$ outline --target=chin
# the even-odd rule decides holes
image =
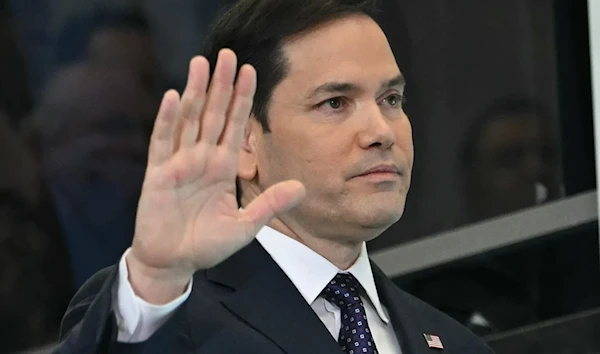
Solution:
[[[364,228],[380,232],[375,237],[377,236],[402,218],[404,210],[404,202],[400,205],[395,205],[387,207],[381,204],[376,207],[365,210],[365,209],[359,211],[355,214],[356,216],[353,221],[359,223]]]

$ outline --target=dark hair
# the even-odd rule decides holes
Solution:
[[[150,30],[150,26],[145,16],[141,10],[135,9],[122,10],[106,8],[99,8],[86,15],[77,15],[68,19],[58,35],[56,42],[56,47],[57,56],[55,60],[58,66],[64,66],[84,59],[86,49],[94,33],[100,30],[110,29],[132,30],[147,34]]]
[[[470,168],[474,165],[481,142],[482,137],[489,125],[498,120],[505,119],[521,114],[530,114],[538,117],[543,120],[550,119],[550,114],[544,105],[536,99],[522,98],[505,98],[494,102],[481,113],[467,131],[464,137],[460,154],[460,165],[465,170]]]
[[[203,53],[209,60],[213,70],[220,48],[230,48],[237,54],[239,67],[246,63],[253,65],[257,72],[258,85],[254,99],[253,113],[266,132],[270,131],[267,114],[271,95],[274,88],[287,75],[288,65],[282,49],[285,41],[329,21],[357,14],[362,14],[373,17],[376,10],[376,0],[240,0],[222,12],[207,34]]]
[[[238,68],[245,63],[253,65],[257,72],[257,87],[254,99],[252,112],[263,128],[264,132],[269,132],[268,109],[273,90],[287,76],[288,63],[283,51],[284,42],[332,20],[360,14],[374,18],[377,8],[376,0],[240,0],[223,11],[211,27],[205,39],[204,54],[211,64],[211,74],[214,69],[219,51],[223,48],[233,49],[238,58]],[[240,205],[241,189],[236,182],[236,195]]]

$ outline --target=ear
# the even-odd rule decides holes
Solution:
[[[258,168],[257,164],[258,160],[257,153],[257,136],[262,128],[256,118],[252,115],[248,120],[245,129],[243,141],[240,150],[238,162],[237,176],[242,179],[250,181],[256,177]]]

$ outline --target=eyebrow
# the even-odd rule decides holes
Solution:
[[[401,73],[399,75],[391,79],[384,82],[380,87],[380,91],[381,91],[394,87],[401,86],[405,86],[406,82],[404,77]]]
[[[310,92],[307,96],[308,99],[314,98],[316,96],[322,93],[342,93],[357,92],[361,90],[361,87],[353,83],[345,82],[329,82],[319,86]],[[382,91],[393,87],[405,85],[405,79],[403,75],[399,73],[399,75],[391,79],[384,81],[381,85],[378,91]]]

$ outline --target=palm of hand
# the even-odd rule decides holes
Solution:
[[[297,204],[304,195],[304,188],[299,182],[287,181],[273,186],[256,198],[243,210],[239,209],[235,195],[235,183],[239,150],[242,144],[244,129],[251,110],[256,83],[256,73],[250,65],[244,65],[240,70],[234,87],[236,64],[235,54],[229,50],[222,50],[208,91],[209,65],[205,58],[197,57],[191,61],[187,88],[180,99],[175,90],[165,93],[156,121],[150,144],[148,164],[138,208],[132,254],[139,263],[147,267],[192,275],[195,270],[208,268],[222,261],[249,243],[261,227],[277,214],[285,211]]]

